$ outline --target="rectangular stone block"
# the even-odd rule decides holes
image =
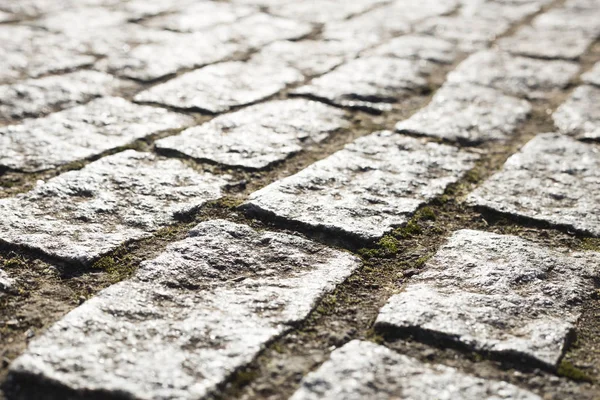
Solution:
[[[600,237],[600,146],[595,144],[586,144],[560,134],[548,133],[539,135],[524,146],[520,151],[509,158],[501,171],[492,176],[468,197],[469,204],[520,217],[528,218],[553,225]]]
[[[248,107],[236,112],[220,116],[201,126],[190,128],[178,135],[156,141],[156,147],[161,150],[175,151],[200,160],[231,166],[258,169],[266,168],[276,162],[284,160],[293,154],[326,140],[333,132],[350,127],[349,116],[341,110],[316,102],[300,99],[270,102]]]
[[[397,58],[403,58],[429,61],[444,64],[451,64],[456,58],[458,54],[456,47],[454,44],[445,40],[429,36],[428,35],[405,35],[392,39],[373,49],[365,53],[374,56]]]
[[[0,200],[0,242],[29,248],[69,262],[89,264],[101,256],[130,241],[150,236],[155,230],[175,222],[175,217],[193,211],[208,201],[221,198],[221,188],[227,184],[226,179],[207,173],[199,174],[178,160],[161,158],[151,154],[128,150],[121,153],[105,157],[88,165],[81,170],[66,172],[46,182],[40,181],[34,189],[29,192]]]
[[[502,381],[486,380],[462,373],[453,368],[438,364],[428,364],[407,356],[399,354],[383,346],[369,342],[355,340],[333,351],[329,360],[315,371],[308,374],[302,381],[300,389],[289,400],[345,399],[350,400],[372,399],[383,400],[403,399],[418,400],[446,399],[461,400],[542,400],[539,396]]]
[[[314,23],[326,23],[337,20],[345,20],[355,15],[360,14],[379,5],[388,3],[392,0],[356,0],[345,2],[341,2],[334,0],[321,0],[316,8],[312,2],[284,2],[283,4],[271,5],[268,10],[273,14],[288,18]]]
[[[107,97],[95,100],[85,105],[52,114],[46,118],[29,119],[18,125],[10,125],[0,129],[0,166],[29,172],[40,171],[98,155],[105,151],[127,145],[137,139],[171,129],[180,129],[193,124],[194,118],[153,107],[135,105],[123,99],[114,97]]]
[[[499,141],[509,139],[515,132],[519,125],[525,121],[531,111],[531,106],[527,101],[508,96],[495,89],[465,83],[461,85],[447,84],[438,90],[429,104],[406,120],[398,122],[395,127],[397,131],[426,136],[430,136],[471,145],[491,141]]]
[[[248,212],[300,223],[310,228],[348,235],[361,240],[375,240],[393,228],[405,224],[418,207],[442,193],[448,185],[458,180],[471,168],[478,157],[474,154],[449,146],[424,141],[389,132],[379,132],[359,139],[332,155],[313,164],[295,175],[280,180],[252,194],[241,207]]]
[[[381,310],[376,322],[376,327],[401,331],[422,332],[455,341],[476,350],[511,356],[524,356],[556,368],[565,350],[565,345],[581,314],[583,302],[595,291],[593,278],[600,270],[600,255],[592,252],[572,253],[565,249],[552,250],[517,237],[469,230],[461,230],[453,234],[448,241],[427,264],[423,272],[413,278],[402,292],[393,296]]]
[[[265,344],[289,330],[305,318],[320,298],[346,279],[361,264],[357,258],[348,253],[330,249],[298,237],[280,233],[256,231],[246,226],[220,220],[202,223],[192,230],[188,238],[172,244],[158,258],[143,263],[133,279],[113,285],[68,314],[40,337],[31,342],[27,351],[10,366],[13,374],[37,377],[87,394],[91,392],[142,399],[205,399],[236,370],[250,362],[261,350]]]
[[[566,101],[554,112],[553,119],[556,126],[560,132],[578,139],[589,140],[596,140],[600,139],[600,87],[596,87],[587,85],[584,85],[577,88]]]
[[[600,86],[600,62],[597,62],[593,67],[592,69],[582,75],[582,80],[586,83],[591,84],[596,86]]]

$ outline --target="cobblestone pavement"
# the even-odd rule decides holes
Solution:
[[[0,0],[0,399],[463,399],[600,400],[600,0],[320,0]]]

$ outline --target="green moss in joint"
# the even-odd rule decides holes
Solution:
[[[594,238],[584,238],[582,241],[581,248],[584,250],[595,251],[599,251],[600,253],[600,239]]]
[[[576,367],[569,361],[563,360],[560,364],[557,371],[558,375],[577,381],[589,382],[592,383],[593,379],[583,371]]]

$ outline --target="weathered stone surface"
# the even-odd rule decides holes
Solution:
[[[35,25],[53,32],[60,32],[70,36],[75,36],[85,31],[101,29],[110,26],[117,26],[126,23],[128,18],[128,14],[122,11],[109,9],[102,7],[80,7],[82,8],[66,9],[52,13],[34,22]]]
[[[427,76],[429,71],[429,65],[413,60],[388,58],[384,57],[369,57],[354,60],[337,68],[328,74],[313,80],[308,84],[293,90],[293,94],[304,95],[323,100],[341,106],[379,111],[391,110],[392,104],[408,96],[411,92],[423,90],[428,86]]]
[[[538,60],[530,58],[513,56],[508,53],[486,50],[472,55],[448,75],[447,82],[459,85],[470,83],[494,88],[502,91],[507,94],[519,97],[525,97],[534,99],[546,97],[553,92],[565,88],[577,74],[580,68],[577,64],[565,61]]]
[[[593,278],[600,270],[600,255],[592,252],[578,253],[551,250],[517,237],[469,230],[461,230],[453,234],[448,241],[427,264],[425,271],[415,277],[401,293],[393,296],[381,310],[375,326],[403,330],[420,330],[445,337],[481,351],[527,356],[553,367],[557,366],[563,353],[569,335],[574,329],[581,314],[583,301],[591,296],[594,290]]]
[[[366,54],[385,57],[399,58],[420,59],[438,63],[449,64],[453,62],[457,56],[457,52],[455,46],[451,43],[447,41],[429,36],[421,35],[404,35],[393,39],[370,51]]]
[[[329,71],[343,63],[356,58],[362,47],[359,42],[343,41],[333,41],[303,40],[301,41],[278,41],[271,44],[262,49],[256,57],[263,58],[272,62],[284,62],[308,76],[320,75]]]
[[[198,109],[214,113],[226,111],[233,107],[249,104],[263,99],[277,93],[288,85],[303,80],[302,74],[296,70],[279,63],[269,62],[265,59],[245,62],[229,62],[212,65],[198,70],[187,73],[166,83],[154,87],[137,95],[134,101],[156,103],[186,109]]]
[[[15,25],[5,25],[0,30],[0,40],[2,44],[0,55],[3,61],[3,65],[0,69],[0,84],[12,82],[20,79],[33,78],[46,74],[66,71],[91,64],[95,61],[95,57],[80,53],[64,42],[65,38],[61,35],[55,34],[25,26]]]
[[[85,105],[69,109],[43,118],[25,120],[21,125],[10,125],[0,129],[0,166],[31,172],[47,169],[100,154],[104,151],[126,145],[133,141],[165,130],[182,128],[193,124],[195,119],[159,108],[135,105],[121,98],[108,97],[95,100]]]
[[[90,71],[77,71],[69,74],[33,79],[10,85],[0,85],[0,97],[2,101],[0,105],[0,118],[9,120],[27,117],[37,117],[51,112],[55,110],[71,107],[90,100],[96,97],[111,95],[129,85],[109,75],[100,72]]]
[[[453,368],[437,364],[426,364],[404,355],[399,354],[383,346],[369,342],[354,340],[333,352],[328,360],[317,370],[308,374],[302,381],[300,389],[292,396],[291,400],[343,399],[352,400],[368,399],[381,400],[401,399],[421,400],[441,399],[470,400],[542,400],[537,395],[502,381],[486,380],[462,373]]]
[[[487,141],[504,140],[508,138],[513,134],[520,123],[524,122],[531,110],[530,104],[526,101],[505,95],[494,89],[468,84],[458,86],[452,85],[445,85],[437,92],[428,106],[418,112],[408,119],[397,123],[396,130],[400,132],[408,132],[420,135],[437,137],[448,140],[476,144]]]
[[[584,85],[577,88],[572,94],[567,101],[558,108],[553,115],[554,122],[562,133],[581,139],[600,139],[600,88],[592,86]]]
[[[535,1],[516,2],[512,1],[504,2],[500,1],[470,0],[461,0],[462,6],[458,13],[461,16],[473,18],[484,18],[491,22],[502,19],[510,23],[515,23],[541,10],[541,6],[543,2]]]
[[[326,23],[336,20],[343,20],[366,11],[378,5],[388,3],[392,0],[356,0],[345,2],[341,2],[334,0],[320,0],[316,8],[314,3],[308,2],[287,2],[280,5],[272,5],[269,9],[271,13],[287,18],[316,23]]]
[[[6,272],[0,269],[0,296],[1,296],[3,292],[8,292],[12,290],[14,285],[14,279],[11,279]]]
[[[549,133],[539,135],[522,148],[519,152],[509,158],[501,171],[494,175],[468,197],[468,202],[473,205],[569,228],[578,231],[600,237],[600,146],[584,143],[562,135]]]
[[[128,150],[96,161],[77,171],[71,171],[45,182],[40,182],[31,192],[0,200],[0,242],[28,247],[69,261],[89,264],[97,258],[126,242],[148,236],[157,229],[173,222],[175,215],[193,210],[206,202],[221,197],[221,188],[228,182],[224,179],[207,173],[198,174],[178,160],[160,158],[150,154]]]
[[[584,82],[598,86],[600,86],[600,62],[597,62],[591,70],[582,75],[582,78]]]
[[[167,29],[182,32],[189,32],[200,31],[221,24],[230,24],[235,22],[239,19],[249,15],[257,11],[255,8],[222,2],[198,2],[183,8],[177,13],[157,17],[145,22],[146,26],[162,29]]]
[[[29,346],[29,350],[11,365],[12,373],[40,377],[79,391],[101,391],[142,399],[203,399],[235,370],[250,362],[267,342],[280,335],[305,318],[320,298],[347,278],[360,264],[359,260],[348,253],[329,249],[296,236],[270,232],[258,232],[248,227],[225,221],[209,221],[198,225],[186,239],[171,245],[157,259],[143,263],[134,279],[111,286],[70,313]]]
[[[379,132],[359,139],[325,159],[317,162],[296,174],[276,182],[252,194],[242,208],[249,212],[278,217],[297,222],[316,229],[343,233],[360,239],[371,240],[380,237],[389,230],[406,222],[418,207],[442,193],[448,185],[456,181],[473,166],[477,156],[450,146],[437,144],[388,132]]]
[[[157,149],[174,150],[194,158],[232,166],[238,166],[255,169],[265,168],[277,161],[281,161],[305,148],[325,140],[332,132],[348,127],[349,123],[344,112],[321,103],[300,99],[269,102],[249,107],[236,112],[218,117],[203,125],[191,128],[178,135],[169,137],[156,142]]]
[[[592,39],[597,38],[600,34],[600,20],[595,12],[589,12],[589,10],[564,7],[565,8],[556,8],[542,14],[535,18],[532,25],[547,30],[555,30],[566,31],[579,30],[587,33]]]

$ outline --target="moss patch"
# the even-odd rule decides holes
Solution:
[[[586,382],[592,383],[593,379],[583,371],[575,366],[569,361],[563,360],[558,367],[557,374],[575,381]]]

